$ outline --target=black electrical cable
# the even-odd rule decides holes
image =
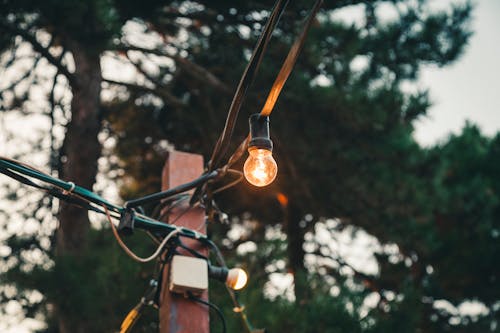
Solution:
[[[322,5],[323,0],[316,0],[314,5],[305,21],[304,26],[301,32],[294,42],[277,76],[269,93],[263,108],[260,113],[263,116],[269,116],[273,110],[279,96],[283,87],[292,71],[305,42],[309,30],[317,13]],[[244,140],[238,147],[228,160],[227,167],[231,166],[242,157],[245,152],[251,136],[247,136]]]
[[[172,211],[172,210],[180,205],[184,202],[189,199],[190,195],[188,194],[180,194],[176,196],[175,196],[170,199],[161,201],[154,209],[152,213],[151,212],[151,217],[155,219],[159,219],[160,217],[161,216]]]
[[[71,182],[67,182],[51,176],[24,163],[0,156],[0,173],[3,173],[27,185],[36,187],[69,202],[83,207],[83,208],[107,215],[108,219],[110,218],[119,219],[122,214],[129,210],[109,202],[93,192],[77,185]],[[132,228],[144,229],[155,234],[170,234],[174,231],[178,232],[179,236],[190,238],[204,244],[206,236],[195,230],[163,222],[150,218],[146,215],[136,214],[133,218]],[[46,187],[33,182],[24,176],[36,179],[45,183],[51,184],[51,187]],[[191,182],[191,186],[195,186],[200,179]],[[198,203],[187,208],[190,209],[198,205]],[[179,216],[171,223],[175,223]],[[212,174],[218,174],[215,170]],[[181,213],[182,216],[186,211]],[[200,177],[202,181],[204,177]]]
[[[0,167],[0,172],[9,177],[24,184],[46,192],[51,195],[70,204],[77,206],[81,208],[85,209],[99,213],[104,213],[104,211],[92,206],[86,201],[78,197],[65,194],[58,189],[53,187],[48,187],[40,185],[21,175],[17,173],[2,167]]]
[[[283,87],[292,71],[305,42],[309,30],[317,13],[322,5],[323,0],[317,0],[306,19],[304,26],[300,34],[296,39],[293,44],[274,82],[263,108],[260,112],[261,116],[269,116],[274,108],[275,105]]]
[[[177,245],[191,254],[195,257],[206,260],[208,263],[208,258],[199,252],[191,248],[190,248],[183,243],[182,242],[179,238],[177,241]]]
[[[164,191],[155,193],[136,199],[131,200],[126,202],[125,205],[126,208],[131,208],[139,206],[147,203],[156,202],[160,200],[169,198],[175,195],[185,192],[205,183],[210,180],[215,178],[220,174],[215,170],[204,174],[198,178],[192,181]]]
[[[194,296],[190,293],[188,293],[189,299],[193,300],[194,301],[207,306],[216,312],[221,320],[221,321],[223,328],[222,332],[225,333],[226,333],[227,330],[225,317],[224,316],[221,310],[214,304],[201,299]]]
[[[208,165],[209,170],[213,170],[217,168],[220,161],[227,151],[228,147],[235,125],[239,112],[247,91],[255,76],[259,67],[271,36],[289,0],[277,0],[254,50],[249,62],[241,78],[230,106],[226,120],[225,126],[216,144]]]
[[[226,190],[236,185],[242,181],[244,177],[243,173],[241,171],[232,169],[228,169],[227,172],[227,173],[232,174],[237,176],[238,177],[234,180],[220,187],[213,190],[212,193],[212,194],[216,194]]]
[[[0,172],[5,174],[25,184],[47,191],[51,194],[55,195],[59,195],[66,200],[74,200],[81,201],[87,204],[87,208],[106,215],[112,227],[113,232],[118,241],[125,249],[126,247],[119,236],[110,218],[119,218],[113,214],[121,213],[123,209],[107,202],[92,192],[78,187],[72,183],[66,184],[62,181],[44,174],[44,173],[24,164],[13,161],[17,164],[29,169],[29,175],[33,177],[43,179],[44,181],[57,184],[56,187],[45,187],[33,182],[17,173],[22,171],[12,171],[8,168],[0,164]],[[175,235],[187,237],[194,239],[215,249],[218,262],[225,267],[224,259],[216,245],[211,241],[194,230],[165,224],[161,224],[162,227],[169,227],[169,233],[161,243],[157,251],[162,249],[164,244],[167,248],[169,239]],[[203,176],[193,182],[181,185],[183,188],[188,187],[192,188],[196,186],[197,182],[206,181]],[[156,253],[149,258],[144,259],[138,258],[127,248],[126,252],[143,262],[157,256]],[[190,205],[187,209],[180,213],[172,223],[174,222],[194,207]],[[104,210],[98,209],[92,206],[97,201]],[[150,228],[158,224],[158,221],[151,220],[147,222],[151,223]],[[137,222],[146,223],[145,221],[150,219],[143,216],[140,220],[135,221]],[[233,292],[232,298],[238,308],[241,308],[235,299]],[[65,189],[62,185],[72,185],[69,189]],[[218,175],[217,171],[205,175],[213,174]],[[74,192],[75,186],[80,193]],[[180,187],[170,190],[178,190]],[[167,253],[172,253],[172,251],[167,251]],[[225,321],[224,323],[224,333],[225,331]],[[149,229],[150,232],[155,229]]]
[[[26,185],[30,186],[47,191],[51,190],[50,189],[50,188],[39,185],[25,177],[18,174],[9,170],[6,168],[0,166],[0,169],[3,174]]]
[[[200,200],[206,203],[207,210],[209,210],[209,204],[211,201],[211,197],[215,194],[219,193],[228,189],[236,185],[242,181],[244,177],[243,173],[241,171],[224,167],[221,171],[221,176],[228,174],[237,175],[236,179],[221,186],[215,189],[207,188],[207,183],[202,185],[197,188],[191,197],[190,201],[190,205],[192,205],[196,202]],[[202,194],[205,193],[205,196]]]
[[[184,208],[178,213],[173,221],[169,221],[168,220],[169,224],[175,225],[175,222],[178,220],[188,212],[195,207],[194,203],[193,205],[189,204],[188,206]],[[157,220],[163,221],[166,220],[169,215],[170,215],[171,211],[168,211],[161,213]]]
[[[252,331],[252,327],[245,312],[245,307],[241,305],[237,297],[237,294],[230,288],[226,284],[226,289],[233,303],[235,311],[240,314],[241,318],[247,329],[250,333]],[[218,264],[222,267],[227,267],[226,263],[220,250],[213,241],[208,239],[204,241],[208,246],[212,248],[215,253]]]
[[[210,247],[211,247],[214,252],[216,256],[216,259],[219,265],[225,267],[227,266],[224,259],[222,254],[220,250],[212,240],[208,239],[204,242]]]

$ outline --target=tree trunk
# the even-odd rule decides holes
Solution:
[[[307,277],[307,272],[304,265],[305,252],[303,248],[304,238],[304,228],[301,228],[300,223],[303,217],[303,215],[299,207],[291,200],[286,208],[285,220],[286,224],[288,267],[294,276],[295,294],[297,304],[302,305],[306,304],[310,296],[309,287]]]
[[[98,135],[100,128],[99,110],[100,106],[101,76],[100,59],[99,54],[90,54],[84,46],[74,41],[68,41],[67,45],[73,56],[75,64],[74,81],[72,85],[71,120],[68,125],[64,141],[64,152],[61,178],[92,190],[96,179],[97,163],[101,150]],[[56,250],[57,256],[73,256],[76,260],[85,252],[90,225],[87,210],[61,202],[60,209],[58,214],[59,226],[57,230],[57,239]],[[74,333],[85,332],[85,324],[78,321],[71,320],[64,315],[64,309],[58,309],[59,332],[64,333]]]

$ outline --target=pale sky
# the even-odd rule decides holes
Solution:
[[[429,116],[418,121],[416,125],[415,137],[420,144],[428,145],[444,140],[451,132],[458,133],[467,120],[479,125],[483,132],[488,135],[493,135],[500,130],[500,0],[476,0],[473,16],[472,28],[474,32],[469,44],[461,58],[454,64],[444,68],[428,67],[422,72],[421,83],[422,87],[429,87],[433,105],[428,112]]]

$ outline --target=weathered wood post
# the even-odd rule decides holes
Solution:
[[[160,333],[209,333],[209,311],[207,307],[186,298],[182,295],[174,294],[169,292],[169,265],[165,265],[161,289],[159,315],[160,329]],[[202,155],[174,151],[169,153],[162,175],[162,191],[193,180],[199,177],[203,171],[203,159]],[[205,218],[204,210],[200,207],[196,207],[180,217],[174,224],[197,230],[202,233],[206,233]],[[206,255],[208,251],[202,247],[195,240],[183,239],[182,241],[189,247],[194,249]],[[183,211],[185,207],[180,206],[170,215],[169,220],[174,221]],[[205,300],[208,300],[208,290],[200,297]],[[187,252],[181,254],[189,255]]]

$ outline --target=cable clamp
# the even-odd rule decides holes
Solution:
[[[118,232],[122,235],[128,236],[132,234],[133,234],[135,221],[135,212],[133,209],[125,208],[120,214],[120,220],[119,224],[117,228]]]
[[[233,308],[233,312],[237,313],[241,313],[245,311],[245,307],[243,304],[242,306],[236,307]]]
[[[69,186],[70,184],[70,189],[66,190],[63,190],[63,194],[66,195],[71,194],[74,190],[76,186],[75,183],[71,182],[68,182]]]

